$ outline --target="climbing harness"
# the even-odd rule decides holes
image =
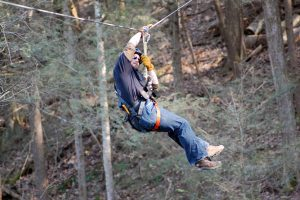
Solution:
[[[157,111],[156,122],[154,127],[153,130],[154,131],[158,130],[159,126],[160,126],[161,116],[160,110],[156,101],[154,104],[156,108]]]
[[[143,89],[139,92],[142,98],[141,100],[137,100],[134,104],[135,105],[131,106],[123,99],[119,93],[117,88],[115,84],[114,86],[116,95],[117,95],[118,99],[118,107],[122,109],[122,110],[126,112],[126,116],[124,121],[129,121],[131,125],[135,128],[140,131],[144,131],[137,128],[138,127],[139,120],[140,120],[143,113],[143,110],[148,99],[149,100],[153,102],[157,112],[156,117],[156,121],[154,126],[151,131],[157,131],[160,125],[161,118],[161,114],[160,109],[157,102],[155,101],[152,90],[148,87],[150,79],[147,79],[147,81]]]
[[[143,40],[144,55],[147,55],[147,45],[150,39],[150,35],[149,32],[148,32],[151,26],[146,29],[144,29]],[[158,108],[158,104],[155,100],[154,103],[154,104],[156,108],[157,112],[156,121],[153,129],[151,130],[155,131],[158,130],[158,129],[160,125],[160,120],[161,116],[159,106]],[[147,78],[147,82],[146,86],[148,85],[149,81],[151,81],[152,80],[148,79],[148,74],[147,69],[145,66],[144,77]],[[152,97],[152,89],[148,89],[148,91],[151,91],[151,95],[148,96]],[[155,84],[158,84],[158,81],[156,77]]]

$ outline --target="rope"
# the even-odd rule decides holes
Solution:
[[[101,22],[97,20],[82,18],[80,18],[72,16],[54,12],[41,9],[39,9],[31,7],[18,4],[4,1],[0,0],[0,3],[26,9],[32,10],[40,12],[54,15],[68,18],[75,19],[83,21],[91,22],[105,25],[113,27],[123,28],[126,29],[133,30],[137,31],[139,29],[124,26],[120,25],[110,24],[112,23]],[[178,11],[182,8],[186,6],[194,0],[189,0],[189,1],[178,7],[177,9],[166,16],[151,26],[149,29],[151,29],[156,26],[160,24],[169,17]]]
[[[172,15],[178,11],[182,8],[186,6],[194,0],[191,0],[187,2],[180,6],[174,11],[170,13],[170,14],[163,18],[159,21],[152,25],[149,29],[151,29],[156,26],[163,22],[165,20]]]
[[[41,9],[39,9],[22,5],[8,2],[2,1],[0,0],[0,4],[1,3],[17,7],[27,9],[36,11],[40,12],[54,15],[69,18],[76,19],[78,20],[90,22],[97,23],[109,26],[121,28],[132,30],[138,30],[138,29],[127,27],[120,25],[110,24],[112,23],[101,22],[96,20],[83,18],[79,18],[72,16],[59,13],[54,12]]]

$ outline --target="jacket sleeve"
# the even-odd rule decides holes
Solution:
[[[137,46],[140,41],[142,34],[143,33],[139,32],[137,33],[133,36],[132,37],[128,42],[124,49],[124,51],[123,51],[127,59],[131,61],[134,55],[136,46]]]

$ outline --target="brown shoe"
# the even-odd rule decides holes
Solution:
[[[202,160],[200,160],[194,165],[200,169],[198,170],[210,170],[215,169],[221,167],[222,164],[221,161],[211,161],[206,158]]]
[[[212,157],[217,155],[221,153],[223,151],[224,147],[223,145],[215,146],[209,145],[207,148],[208,157]]]

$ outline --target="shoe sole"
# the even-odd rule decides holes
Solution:
[[[197,170],[200,171],[213,170],[221,167],[222,165],[221,161],[219,164],[219,165],[212,167],[207,168],[209,167],[203,167],[199,168],[198,166]]]
[[[221,150],[210,156],[207,157],[212,158],[218,155],[223,151],[225,147],[223,145],[223,148]]]

